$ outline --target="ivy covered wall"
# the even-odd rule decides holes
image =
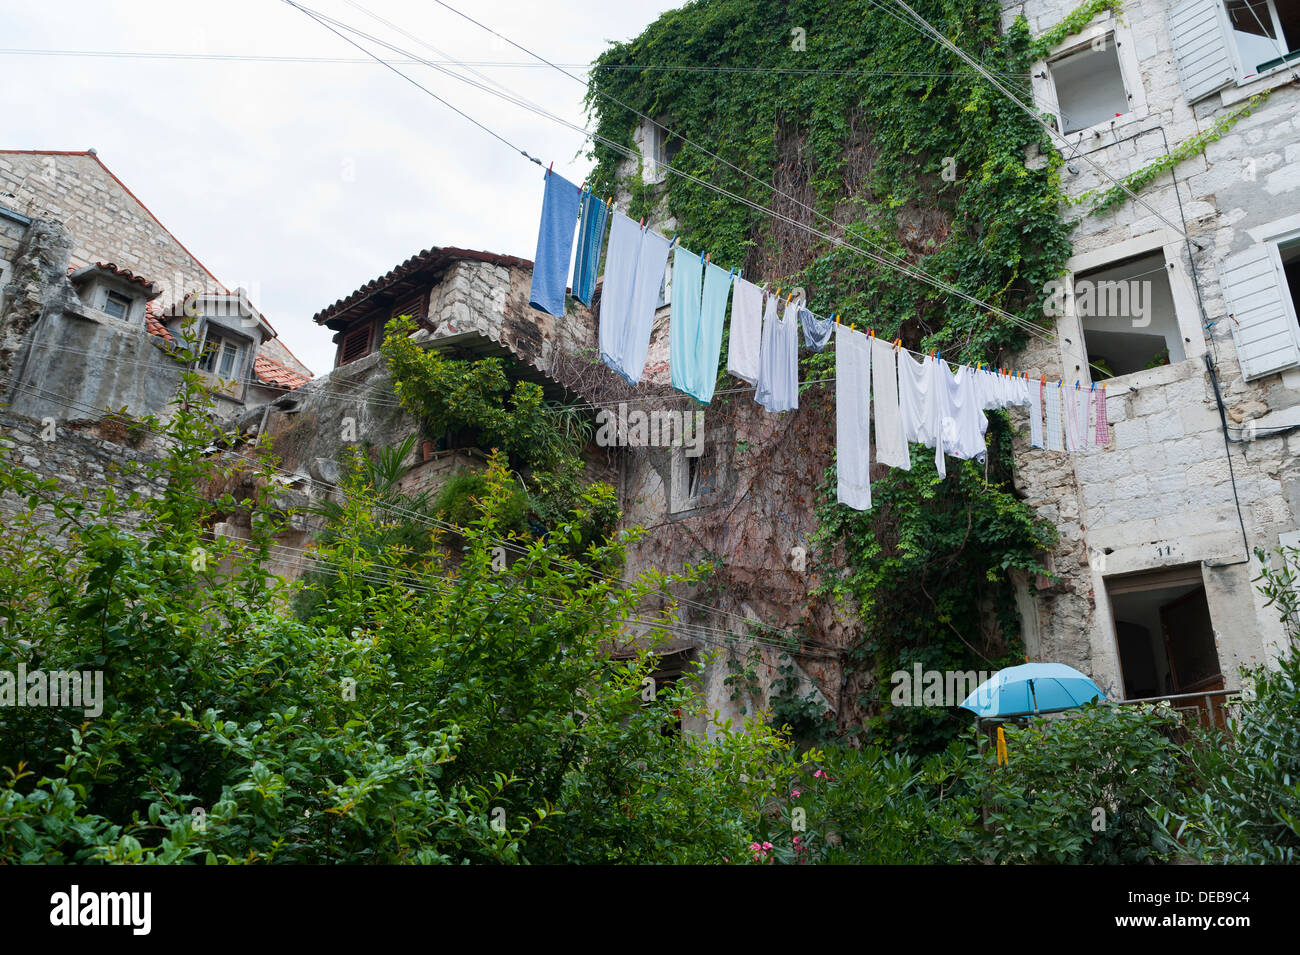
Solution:
[[[773,0],[702,0],[664,15],[630,43],[614,44],[595,64],[588,102],[601,138],[631,148],[646,113],[670,131],[671,166],[701,181],[673,174],[650,186],[617,148],[596,143],[596,188],[628,198],[628,214],[672,223],[683,244],[768,285],[806,288],[810,308],[953,360],[1004,365],[1026,341],[1025,323],[1042,323],[1041,288],[1062,273],[1070,251],[1056,158],[1033,120],[906,22],[870,0],[785,2]],[[734,535],[756,497],[781,497],[788,522],[811,529],[817,552],[805,575],[804,605],[761,617],[780,628],[826,618],[819,603],[851,613],[850,623],[809,637],[820,648],[833,646],[839,660],[814,665],[842,729],[860,728],[914,744],[941,743],[957,726],[932,711],[902,711],[886,707],[888,673],[920,663],[933,668],[984,669],[1019,660],[1023,653],[1010,576],[1041,574],[1055,531],[1018,500],[1011,485],[1010,426],[1004,417],[991,422],[988,462],[950,462],[948,480],[938,478],[929,453],[916,453],[910,473],[874,468],[876,508],[863,514],[833,504],[833,389],[833,353],[803,356],[801,410],[764,424],[748,395],[726,395],[708,408],[712,421],[728,417],[737,461],[752,453],[748,432],[779,430],[784,451],[804,460],[781,459],[785,481],[755,470],[729,485],[730,504],[703,516],[688,536],[696,558],[717,554],[745,571],[718,592],[736,606],[760,599],[765,566],[771,583],[791,577],[784,547]],[[928,0],[915,6],[926,19],[1028,97],[1028,72],[1036,51],[1023,21],[1002,34],[999,5],[991,0]],[[807,226],[927,273],[1021,319],[1014,323],[809,232]],[[794,473],[809,469],[820,491],[799,504]],[[1093,0],[1063,28],[1071,31],[1114,2]],[[1026,167],[1026,149],[1036,143],[1051,159],[1036,171]],[[767,551],[761,560],[747,561],[745,548]]]

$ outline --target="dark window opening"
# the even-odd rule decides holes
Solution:
[[[1300,2],[1296,0],[1227,0],[1225,8],[1244,74],[1248,76],[1267,71],[1293,59],[1300,59]]]
[[[1106,584],[1117,638],[1125,698],[1129,700],[1224,690],[1224,684],[1206,592],[1199,566],[1108,579]]]
[[[1098,381],[1182,361],[1186,356],[1163,251],[1159,250],[1077,274],[1074,278],[1074,308],[1082,326],[1091,380]]]
[[[1295,315],[1300,319],[1300,238],[1287,243],[1279,245],[1279,251],[1283,266],[1284,276]]]

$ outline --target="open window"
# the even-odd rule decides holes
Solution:
[[[1108,578],[1106,587],[1113,617],[1126,700],[1224,690],[1224,682],[1205,587],[1199,566]]]
[[[718,488],[718,459],[715,442],[705,441],[703,450],[696,457],[689,454],[689,448],[683,447],[674,448],[672,458],[672,492],[670,496],[671,511],[676,512],[694,509],[711,503]]]
[[[1300,59],[1300,3],[1295,0],[1226,0],[1225,7],[1231,36],[1243,78],[1264,73],[1293,59]]]
[[[1170,7],[1168,15],[1172,47],[1187,100],[1192,103],[1234,84],[1240,85],[1300,61],[1300,0],[1177,0]]]
[[[1130,112],[1130,98],[1125,82],[1114,34],[1104,34],[1091,42],[1048,60],[1047,69],[1054,90],[1060,130],[1065,134],[1081,131]]]
[[[1157,249],[1100,267],[1076,273],[1074,279],[1074,309],[1080,320],[1092,381],[1121,376],[1184,360],[1186,356],[1183,337],[1178,321],[1167,261],[1163,249]]]

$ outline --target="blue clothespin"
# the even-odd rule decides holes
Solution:
[[[700,254],[700,264],[703,265],[705,261],[706,254],[703,250]]]
[[[729,283],[736,275],[736,270],[733,266],[729,274]]]
[[[678,238],[678,234],[674,234],[674,235],[670,243],[670,248],[676,246]]]

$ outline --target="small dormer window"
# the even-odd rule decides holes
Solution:
[[[201,369],[223,380],[236,380],[240,375],[242,345],[235,340],[209,333],[203,358],[200,363]]]
[[[126,296],[113,291],[107,291],[105,298],[101,306],[102,311],[114,318],[120,320],[126,320],[132,304],[132,300]]]

